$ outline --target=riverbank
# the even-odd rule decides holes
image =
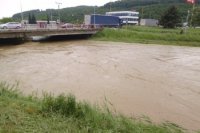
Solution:
[[[124,26],[123,28],[119,29],[111,29],[107,28],[97,34],[93,36],[92,40],[108,41],[121,42],[135,43],[152,44],[170,45],[185,46],[191,46],[200,47],[200,29],[198,29],[188,28],[185,33],[179,29],[165,29],[158,27],[152,27],[134,26]]]
[[[131,133],[135,132],[146,133],[183,133],[184,131],[176,125],[169,123],[165,123],[157,125],[153,123],[148,119],[138,120],[131,118],[125,117],[116,113],[112,113],[107,107],[101,109],[97,106],[92,106],[84,102],[77,102],[75,97],[71,95],[66,96],[62,95],[55,97],[46,94],[43,98],[38,98],[34,96],[24,96],[17,91],[15,86],[12,87],[5,83],[0,83],[0,133],[10,133],[17,132],[15,133],[28,132],[38,132],[36,133],[45,132],[51,133],[58,132],[115,132],[122,132]]]

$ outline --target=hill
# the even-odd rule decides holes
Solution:
[[[114,2],[110,2],[104,5],[99,7],[95,7],[96,9],[96,13],[101,14],[103,14],[108,11],[127,10],[135,10],[140,12],[140,17],[143,18],[150,18],[159,19],[162,13],[169,7],[173,5],[177,6],[179,9],[182,17],[182,21],[185,21],[187,15],[187,11],[192,8],[192,5],[186,3],[185,0],[121,0]],[[94,7],[90,6],[76,6],[78,7],[73,7],[60,9],[61,19],[61,21],[65,22],[76,23],[82,23],[84,18],[85,13],[86,14],[93,14],[94,12]],[[43,11],[38,9],[34,10],[23,12],[24,18],[27,19],[29,14],[35,14],[37,19],[40,20],[47,20],[47,16],[49,16],[51,20],[57,20],[59,15],[58,14],[58,10],[54,9],[48,9]],[[18,21],[21,19],[21,15],[22,14],[18,13],[13,15],[13,19]],[[200,3],[200,0],[198,0],[197,3]]]

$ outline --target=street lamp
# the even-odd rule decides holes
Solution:
[[[52,8],[51,10],[51,22],[52,20]]]
[[[58,13],[59,17],[58,21],[60,24],[60,5],[62,5],[62,3],[56,2],[56,3],[58,6]]]
[[[23,13],[22,8],[22,4],[21,0],[20,0],[20,4],[21,14],[21,22],[23,22]]]
[[[112,0],[110,0],[110,11],[111,13],[112,8],[111,5],[112,7],[111,3],[112,5]]]

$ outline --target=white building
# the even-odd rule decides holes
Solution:
[[[138,25],[139,21],[139,12],[133,11],[116,11],[114,12],[106,12],[106,15],[114,16],[118,16],[122,21],[123,24]]]

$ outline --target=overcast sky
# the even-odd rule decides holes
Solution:
[[[57,8],[59,7],[56,4],[56,2],[62,3],[61,8],[70,7],[81,5],[91,5],[91,6],[95,5],[99,6],[103,5],[108,2],[113,1],[117,1],[115,0],[0,0],[0,18],[5,17],[11,17],[13,14],[21,12],[21,8],[22,6],[22,10],[25,11],[35,9],[40,9],[44,10],[50,8],[58,9]],[[20,5],[21,2],[21,7]]]

